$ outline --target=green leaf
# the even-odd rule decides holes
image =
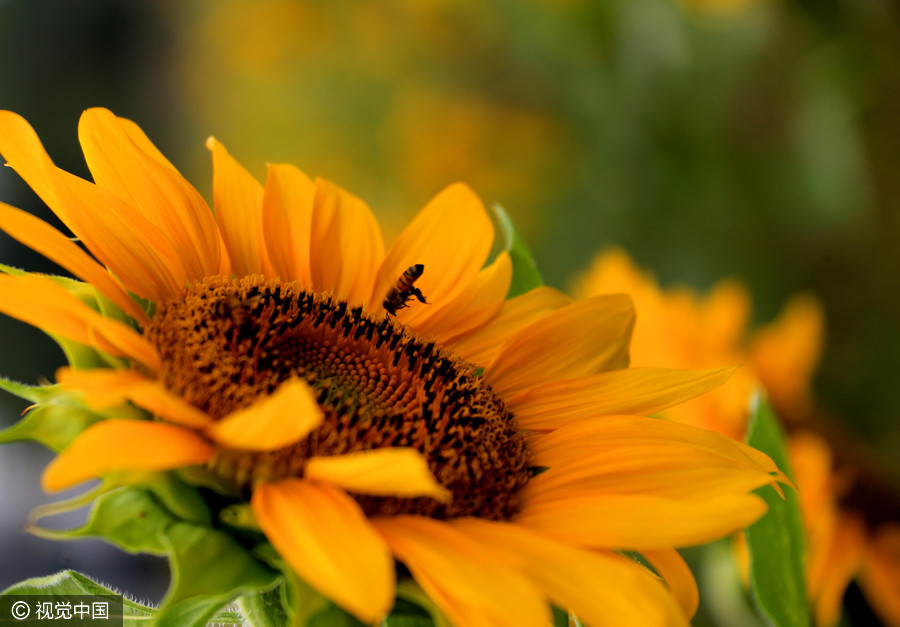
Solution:
[[[768,513],[745,531],[749,551],[751,595],[758,610],[771,624],[780,627],[808,627],[811,621],[809,605],[806,592],[804,531],[797,494],[792,490],[786,490],[783,500],[770,486],[758,490],[759,496],[765,500],[769,508]],[[760,394],[753,399],[753,409],[746,442],[769,455],[780,469],[790,476],[791,472],[782,431],[772,409]]]
[[[543,281],[534,259],[506,211],[496,203],[493,207],[505,239],[505,250],[510,255],[513,270],[512,279],[508,293],[506,298],[512,298],[527,292],[542,285]]]
[[[193,625],[203,626],[223,606],[234,601],[243,594],[259,592],[274,588],[281,581],[278,573],[268,568],[253,557],[230,536],[220,531],[208,527],[181,522],[177,522],[159,532],[160,541],[167,547],[172,569],[172,580],[170,588],[162,602],[156,624],[160,626],[185,627]]]
[[[8,595],[38,595],[42,596],[61,595],[119,595],[120,593],[72,570],[68,570],[49,576],[32,578],[9,587],[1,593],[0,597]],[[122,615],[126,618],[125,625],[146,624],[148,618],[153,616],[156,612],[155,608],[148,607],[123,597]],[[114,611],[119,612],[117,607]]]

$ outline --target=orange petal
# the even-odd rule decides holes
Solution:
[[[272,545],[298,575],[308,584],[365,622],[372,623],[383,618],[390,609],[394,600],[395,580],[393,560],[384,542],[374,530],[357,503],[340,489],[296,479],[288,479],[275,484],[260,484],[253,491],[251,503],[257,521]]]
[[[550,464],[546,460],[555,456],[543,454],[534,456],[533,463],[550,468],[533,478],[520,494],[529,502],[545,502],[558,498],[572,496],[580,498],[595,497],[602,499],[610,495],[630,494],[676,500],[700,500],[725,494],[746,493],[774,482],[774,478],[764,470],[742,461],[732,459],[729,451],[710,450],[683,443],[649,439],[630,441],[597,442],[596,448],[570,449],[566,460]]]
[[[86,402],[92,407],[103,410],[129,400],[159,417],[184,427],[198,429],[212,423],[212,418],[180,397],[168,391],[160,382],[148,379],[139,373],[129,370],[100,369],[80,370],[65,367],[58,370],[56,376],[58,382],[65,387],[72,388],[84,393]]]
[[[160,368],[159,356],[154,346],[130,327],[116,320],[103,317],[50,278],[34,275],[19,278],[0,274],[0,291],[5,295],[0,301],[0,311],[50,333],[94,347],[113,356],[126,357],[143,364],[155,372]]]
[[[475,278],[487,259],[494,237],[494,231],[491,221],[480,200],[467,186],[457,183],[445,189],[426,205],[398,237],[386,255],[377,276],[369,305],[369,312],[383,312],[382,302],[386,294],[406,269],[415,264],[424,264],[425,271],[416,284],[431,305],[442,306],[457,297]],[[424,305],[401,310],[396,316],[400,321],[414,326],[429,316],[429,308]]]
[[[454,624],[469,627],[546,627],[551,621],[549,607],[541,590],[516,568],[508,566],[490,543],[479,541],[446,523],[427,518],[408,516],[400,516],[395,518],[376,518],[372,522],[398,558],[405,564],[426,593]]]
[[[749,353],[753,371],[760,379],[774,405],[793,415],[802,414],[809,411],[811,403],[810,383],[820,358],[824,333],[824,315],[821,301],[809,294],[801,294],[794,297],[784,306],[776,321],[757,331],[751,339]]]
[[[444,306],[435,305],[434,309],[429,309],[429,314],[413,327],[418,334],[424,336],[433,335],[436,342],[443,343],[446,339],[461,335],[484,324],[497,314],[504,302],[512,277],[512,264],[508,254],[503,251],[491,265],[481,271],[462,293]]]
[[[235,412],[209,426],[205,432],[220,445],[237,450],[269,451],[275,450],[297,442],[320,424],[324,415],[316,399],[315,393],[307,383],[299,379],[291,379],[280,385],[270,396],[263,398],[246,408]]]
[[[50,159],[33,129],[23,118],[11,112],[0,110],[0,151],[7,161],[99,260],[110,269],[133,292],[155,301],[180,292],[184,285],[186,274],[176,250],[167,236],[131,207],[105,190],[57,168]]]
[[[482,367],[488,364],[502,345],[521,330],[551,313],[568,305],[573,301],[569,297],[555,289],[547,287],[538,287],[522,295],[503,302],[497,314],[483,325],[447,341],[448,345],[458,354],[467,360]]]
[[[530,430],[553,430],[573,420],[611,414],[652,414],[705,393],[722,385],[734,372],[733,368],[699,371],[650,368],[626,368],[578,378],[550,382],[533,387],[508,400],[507,404],[522,428]]]
[[[0,226],[14,238],[68,270],[77,277],[93,285],[102,293],[133,318],[142,326],[146,326],[149,322],[148,316],[128,294],[119,281],[110,275],[106,269],[99,264],[67,237],[48,224],[26,212],[0,202]]]
[[[685,618],[690,619],[696,612],[699,606],[699,592],[696,581],[686,562],[675,549],[660,549],[658,550],[642,550],[641,555],[648,560],[654,569],[658,572],[665,582],[675,600],[680,607]]]
[[[388,496],[411,497],[430,497],[447,504],[451,499],[451,493],[437,482],[420,452],[410,448],[379,448],[370,450],[325,457],[314,457],[307,462],[304,468],[304,477],[311,480],[323,481],[334,484],[355,493]]]
[[[808,588],[812,601],[817,625],[837,625],[841,616],[842,602],[850,582],[860,576],[860,571],[864,569],[869,572],[878,559],[877,551],[872,551],[865,524],[858,516],[846,515],[838,518],[833,534],[825,545],[808,542],[807,546],[811,557],[822,557],[821,569],[816,572],[818,581],[813,580],[811,568],[807,566]],[[867,600],[871,603],[875,609],[879,609],[877,595],[873,597],[871,589],[863,585]],[[892,597],[900,590],[899,586],[892,593]],[[895,606],[900,607],[899,602],[895,600]],[[889,625],[897,623],[885,622]]]
[[[149,142],[141,132],[139,141],[134,141],[135,125],[125,124],[108,110],[96,108],[84,111],[79,123],[79,137],[88,166],[97,185],[108,190],[137,209],[155,225],[169,235],[178,250],[189,279],[194,280],[218,274],[223,250],[221,238],[212,213],[200,194],[169,164],[159,161],[157,150],[148,151],[144,148]]]
[[[296,280],[306,289],[311,285],[310,264],[310,235],[315,186],[303,172],[291,165],[269,164],[263,201],[263,228],[268,254],[276,276],[285,281]]]
[[[730,534],[751,524],[766,512],[765,501],[752,494],[737,494],[731,493],[697,499],[687,498],[668,498],[637,493],[636,494],[562,495],[557,498],[546,497],[542,499],[526,500],[516,523],[567,542],[589,547],[644,550],[703,544]]]
[[[507,397],[542,383],[626,367],[628,363],[628,346],[635,317],[631,301],[626,295],[610,295],[589,298],[572,304],[546,316],[518,333],[503,345],[485,369],[484,376],[498,395]]]
[[[220,230],[231,261],[233,273],[237,276],[266,273],[268,263],[263,235],[262,217],[263,187],[229,154],[221,143],[211,137],[207,141],[207,148],[213,152],[213,193],[216,221]]]
[[[511,566],[519,568],[535,581],[557,606],[569,610],[589,625],[653,625],[674,624],[687,625],[685,618],[680,616],[669,595],[650,572],[630,560],[610,552],[597,552],[571,546],[543,536],[516,525],[471,518],[453,521],[451,525],[483,545],[491,547],[504,562]]]
[[[753,448],[719,434],[666,420],[631,416],[605,416],[599,419],[575,421],[539,437],[534,438],[530,446],[534,461],[541,465],[553,466],[569,462],[601,450],[615,451],[622,448],[639,446],[662,447],[661,451],[671,447],[692,447],[698,454],[709,454],[727,461],[735,466],[761,473],[778,473],[777,467],[767,455]]]
[[[869,556],[864,566],[860,581],[866,598],[887,625],[900,625],[900,523],[895,521],[883,524],[874,534],[869,549]],[[846,559],[849,547],[843,547],[841,559]]]
[[[42,486],[45,491],[55,492],[113,471],[158,471],[206,463],[214,453],[214,447],[192,432],[176,426],[156,422],[128,420],[107,420],[94,424],[83,432],[47,466],[42,478]]]
[[[316,182],[311,228],[310,259],[312,285],[316,291],[333,293],[336,298],[347,301],[352,305],[364,305],[369,299],[376,272],[384,256],[383,242],[379,225],[367,205],[359,199],[326,180],[319,178]]]

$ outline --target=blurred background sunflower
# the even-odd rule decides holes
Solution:
[[[102,105],[137,121],[178,168],[209,198],[212,165],[202,142],[212,133],[262,181],[266,162],[291,162],[368,200],[391,238],[427,200],[452,181],[465,180],[487,201],[505,205],[532,248],[547,283],[565,289],[590,265],[597,251],[614,244],[627,250],[639,266],[652,271],[663,288],[684,284],[704,293],[726,276],[742,279],[753,298],[750,328],[771,321],[791,295],[805,290],[819,296],[826,321],[825,340],[811,395],[819,407],[864,444],[864,453],[895,492],[900,484],[900,402],[895,383],[900,371],[900,262],[895,241],[900,234],[900,5],[892,0],[575,0],[558,1],[392,0],[379,3],[315,0],[95,2],[0,0],[0,106],[29,118],[60,167],[87,177],[72,123],[84,108]],[[5,556],[0,586],[70,565],[152,599],[161,597],[167,577],[161,560],[128,557],[100,543],[55,544],[18,532],[29,510],[41,501],[38,476],[50,455],[36,446],[0,447],[0,483],[0,554]],[[3,317],[0,321],[0,374],[32,383],[51,376],[64,359],[52,341],[24,325]],[[60,225],[13,172],[0,170],[0,198]],[[33,270],[56,271],[45,261],[0,233],[0,262]],[[0,426],[11,424],[23,407],[7,395],[0,397]]]

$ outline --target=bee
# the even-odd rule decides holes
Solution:
[[[414,297],[421,303],[428,304],[423,294],[418,288],[414,287],[414,283],[421,277],[424,271],[424,264],[415,264],[406,269],[397,281],[395,285],[390,288],[383,302],[383,306],[389,315],[395,315],[398,310],[409,306],[408,301]]]
[[[262,295],[257,294],[243,298],[232,295],[225,298],[217,303],[215,310],[217,315],[222,318],[229,318],[235,327],[243,327],[248,321],[252,311],[259,305],[262,299]]]

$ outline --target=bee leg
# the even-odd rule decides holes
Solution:
[[[424,304],[428,304],[423,294],[418,288],[412,287],[409,292],[410,296],[414,296],[419,302]]]

